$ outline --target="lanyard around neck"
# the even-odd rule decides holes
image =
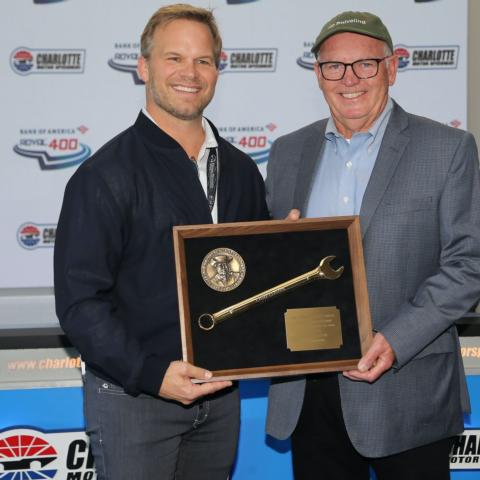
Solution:
[[[209,205],[210,211],[212,211],[215,203],[216,194],[217,186],[217,161],[218,155],[217,148],[210,148],[208,157],[207,166],[207,197]]]
[[[211,213],[215,204],[217,185],[217,172],[218,148],[209,148],[209,152],[207,162],[206,177],[207,175],[207,190],[206,194],[210,210]],[[198,166],[197,162],[193,156],[191,159],[194,164],[198,174]]]

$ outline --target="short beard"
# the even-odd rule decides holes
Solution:
[[[185,121],[189,121],[194,120],[202,116],[203,112],[205,108],[209,102],[204,105],[202,105],[194,111],[183,111],[176,108],[166,100],[161,97],[155,87],[154,82],[150,86],[150,91],[153,100],[156,105],[164,111],[178,119]]]

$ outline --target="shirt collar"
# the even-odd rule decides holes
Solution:
[[[202,159],[205,154],[207,148],[218,148],[218,143],[214,134],[213,130],[208,122],[205,117],[202,117],[202,127],[205,133],[205,138],[204,142],[201,147],[198,155],[198,159]],[[145,107],[142,107],[142,113],[152,122],[158,126],[153,118],[149,113]]]
[[[155,121],[151,115],[149,113],[146,108],[147,107],[143,107],[142,109],[142,113],[152,122],[156,125],[157,125]]]
[[[206,149],[211,148],[217,148],[218,146],[217,140],[209,123],[203,116],[202,118],[202,126],[204,130],[205,134],[205,138],[204,142],[201,147],[198,155],[198,159],[202,159],[205,155]]]
[[[376,138],[382,126],[388,119],[392,110],[393,106],[393,100],[389,96],[387,102],[381,114],[367,132],[361,132],[369,134],[373,142]],[[325,132],[325,137],[329,140],[333,140],[336,138],[343,137],[338,131],[334,121],[331,115],[328,119]]]

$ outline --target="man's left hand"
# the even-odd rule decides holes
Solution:
[[[352,370],[343,372],[344,376],[352,380],[361,381],[365,381],[371,383],[378,379],[383,373],[390,369],[395,359],[395,354],[389,343],[381,333],[376,333],[370,347],[366,353],[360,360],[356,370]]]

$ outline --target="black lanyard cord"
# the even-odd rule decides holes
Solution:
[[[217,148],[210,148],[207,161],[207,169],[206,173],[207,179],[207,190],[206,194],[210,210],[212,212],[215,202],[217,186],[217,176],[218,178],[217,169],[217,165],[218,155]],[[194,157],[190,158],[198,174],[199,174],[198,164]]]

